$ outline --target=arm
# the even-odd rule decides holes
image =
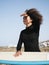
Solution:
[[[19,40],[17,46],[16,50],[17,48],[17,51],[19,51],[21,50],[22,42],[22,31],[20,34]]]
[[[22,39],[22,33],[21,31],[18,43],[16,49],[17,51],[14,55],[14,57],[18,56],[22,54],[21,51]]]
[[[39,32],[40,28],[40,23],[37,21],[35,21],[34,24],[34,30],[36,33]]]

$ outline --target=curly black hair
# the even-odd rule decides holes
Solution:
[[[39,11],[36,10],[38,9],[32,8],[30,9],[25,11],[28,16],[30,16],[30,17],[33,21],[33,23],[37,22],[35,23],[39,22],[41,25],[42,21],[42,16],[39,12]]]

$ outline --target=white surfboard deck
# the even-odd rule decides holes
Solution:
[[[16,53],[14,52],[0,52],[0,60],[4,60],[13,61],[47,61],[47,54],[49,53],[45,52],[22,52],[22,55],[21,55],[17,57],[12,56]],[[49,59],[48,58],[48,60],[49,60]]]

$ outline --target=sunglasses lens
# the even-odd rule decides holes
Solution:
[[[22,17],[25,19],[28,17],[26,16]]]

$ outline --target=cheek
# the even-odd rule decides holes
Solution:
[[[31,20],[29,16],[28,16],[27,20],[29,24],[31,21]]]
[[[26,22],[31,23],[32,22],[30,18],[26,20],[28,21]]]

